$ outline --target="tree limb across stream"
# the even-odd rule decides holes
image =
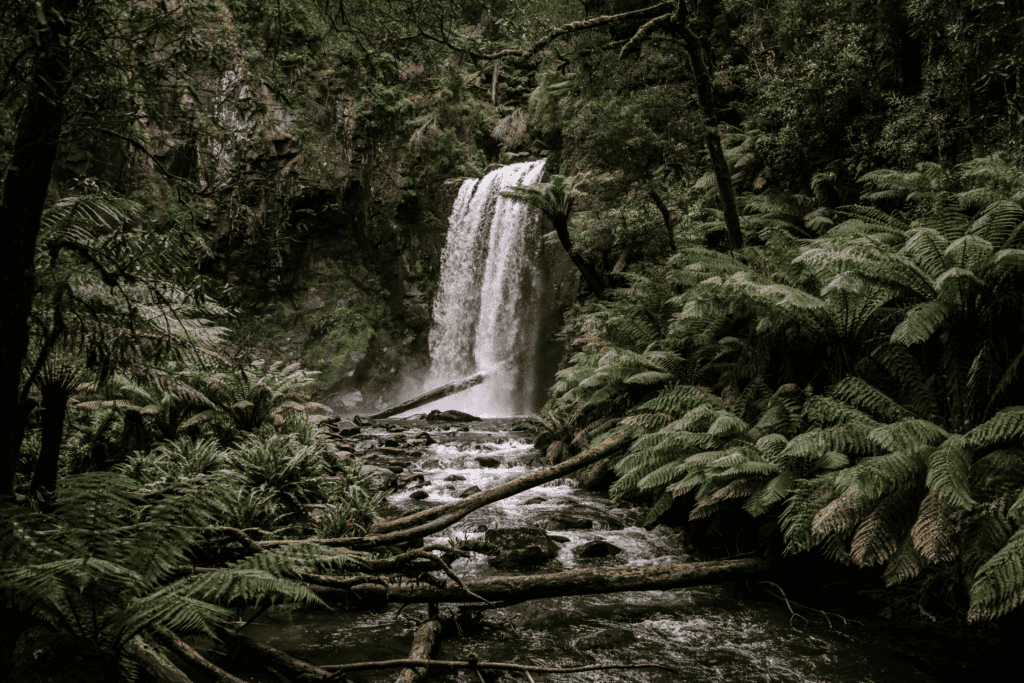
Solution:
[[[481,507],[512,496],[542,484],[558,479],[611,455],[631,441],[633,432],[631,427],[594,447],[558,465],[538,470],[516,480],[488,489],[466,499],[422,511],[400,518],[379,523],[372,529],[372,533],[364,537],[350,537],[331,539],[311,539],[317,543],[330,546],[344,546],[362,548],[395,545],[419,539],[438,532],[459,521]],[[311,541],[274,540],[257,542],[262,549],[299,543],[306,543]]]
[[[542,598],[634,591],[664,590],[753,579],[763,576],[769,570],[769,562],[759,558],[676,564],[644,567],[631,566],[606,569],[575,569],[557,573],[534,575],[516,575],[462,579],[470,594],[453,580],[443,580],[434,585],[406,580],[385,585],[367,584],[355,586],[349,591],[306,585],[326,602],[364,601],[371,602],[415,603],[419,602],[478,603],[486,601],[515,603]]]
[[[488,373],[478,373],[465,379],[450,383],[427,392],[410,400],[371,415],[371,419],[381,419],[390,417],[427,404],[456,393],[462,392],[483,382],[488,377]]]

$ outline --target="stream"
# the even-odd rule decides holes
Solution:
[[[482,623],[463,623],[462,633],[445,634],[439,658],[464,660],[472,652],[484,660],[552,666],[571,666],[601,663],[650,663],[673,667],[679,674],[656,669],[608,670],[568,674],[534,674],[535,681],[583,682],[756,681],[770,682],[845,681],[937,681],[877,631],[835,622],[835,630],[817,621],[809,627],[792,627],[786,606],[735,597],[731,584],[698,588],[545,599],[483,612]],[[557,558],[532,571],[540,574],[578,567],[642,566],[683,562],[690,559],[679,530],[663,526],[642,528],[643,510],[614,506],[607,497],[575,488],[574,481],[563,478],[476,511],[426,544],[444,542],[450,538],[482,539],[486,528],[537,526],[546,529],[559,545]],[[390,432],[381,427],[363,430],[356,443],[357,460],[373,461],[386,437],[402,444],[426,429],[438,443],[424,447],[405,445],[408,457],[390,456],[407,466],[401,476],[411,484],[389,497],[392,515],[455,500],[471,485],[484,489],[521,476],[543,464],[529,434],[511,431],[512,420],[491,420],[468,427],[396,421]],[[426,618],[426,604],[375,611],[271,610],[245,629],[248,635],[318,665],[407,657],[416,624]],[[455,561],[454,571],[465,577],[515,573],[489,567],[484,556]],[[592,558],[577,557],[578,550],[595,539],[622,548],[616,556]],[[395,680],[398,670],[348,674],[352,681],[370,682]],[[474,673],[434,672],[431,681],[478,681]],[[523,674],[507,673],[500,679],[492,672],[485,680],[525,681]],[[420,502],[409,496],[423,490],[428,496]],[[442,615],[456,608],[442,605]]]

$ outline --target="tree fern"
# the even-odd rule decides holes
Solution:
[[[967,618],[971,621],[996,618],[1024,604],[1024,529],[1019,529],[1007,540],[1006,544],[978,569],[970,588],[970,607]]]

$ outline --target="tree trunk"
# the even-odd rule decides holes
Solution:
[[[125,645],[125,649],[137,660],[158,683],[193,683],[188,677],[162,654],[157,651],[148,643],[143,640],[141,636],[136,636]]]
[[[68,398],[68,394],[63,386],[49,387],[44,386],[42,408],[42,442],[40,452],[30,485],[30,492],[34,494],[39,491],[55,491],[59,464],[59,453],[62,440]]]
[[[499,72],[499,64],[500,60],[495,59],[493,63],[492,83],[491,90],[492,105],[496,106],[496,95]]]
[[[471,377],[439,387],[408,401],[372,415],[370,419],[382,419],[405,412],[456,393],[464,391],[483,382],[488,377],[488,373],[477,373]]]
[[[69,14],[78,8],[78,0],[42,0],[38,7],[48,23],[38,27],[38,43],[29,59],[33,64],[30,89],[25,107],[21,113],[0,207],[0,223],[3,227],[9,261],[0,279],[0,296],[3,300],[0,319],[0,388],[3,396],[0,411],[0,496],[13,495],[15,464],[18,459],[24,434],[26,411],[19,396],[22,368],[28,350],[28,324],[35,287],[34,262],[41,217],[65,117],[65,95],[68,87],[71,26],[75,24]]]
[[[602,298],[604,290],[606,286],[603,279],[593,266],[580,256],[573,247],[568,229],[568,219],[564,217],[549,217],[554,225],[556,234],[563,248],[583,277],[588,286],[598,299]]]
[[[677,250],[674,233],[673,224],[669,210],[660,195],[651,188],[648,192],[652,200],[656,205],[663,218],[664,223],[669,244],[672,253],[675,254]]]
[[[759,558],[748,559],[674,564],[655,567],[622,567],[606,569],[577,569],[551,574],[501,576],[463,579],[465,585],[474,595],[469,595],[453,581],[447,580],[440,586],[410,582],[407,578],[384,586],[365,584],[352,588],[352,594],[357,598],[364,597],[370,604],[384,599],[393,603],[427,602],[480,603],[484,601],[514,603],[543,598],[635,591],[665,590],[753,579],[764,575],[769,570],[769,562]],[[319,589],[315,586],[308,586],[327,601],[336,601],[343,592],[335,589]]]
[[[734,187],[721,143],[721,138],[718,128],[718,117],[713,96],[712,81],[704,58],[700,39],[688,26],[687,8],[684,0],[678,0],[675,22],[675,29],[681,33],[689,56],[695,84],[698,104],[702,112],[705,143],[709,154],[718,192],[723,206],[723,213],[730,245],[733,250],[741,248],[743,244]]]

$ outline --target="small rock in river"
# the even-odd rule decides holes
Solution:
[[[421,489],[414,492],[410,495],[410,498],[416,500],[421,500],[426,499],[429,495],[427,491]]]
[[[522,504],[527,505],[531,505],[538,504],[546,502],[546,499],[542,497],[534,497],[527,500]]]
[[[446,477],[444,481],[448,482],[455,481],[465,481],[465,476],[453,474]]]
[[[501,463],[501,459],[494,457],[486,456],[476,458],[476,462],[483,468],[495,468],[499,467]]]
[[[567,537],[553,534],[549,534],[548,537],[554,541],[560,543],[565,543],[570,541],[571,539]]]
[[[638,639],[635,634],[628,630],[617,628],[611,628],[592,635],[581,638],[577,643],[577,648],[581,650],[608,649],[622,646],[637,642]]]
[[[432,445],[436,443],[436,440],[428,433],[424,431],[415,434],[412,439],[423,440],[427,446]]]
[[[596,540],[587,543],[575,550],[575,555],[580,558],[605,557],[613,556],[622,552],[621,548],[605,541]]]
[[[504,569],[513,569],[536,566],[556,557],[559,549],[543,530],[531,527],[520,527],[516,528],[490,529],[485,533],[485,540],[501,549],[501,556],[490,558],[487,563],[494,567]]]
[[[352,436],[360,433],[361,428],[353,422],[349,420],[342,420],[337,423],[335,430],[342,436]]]
[[[568,530],[591,529],[595,526],[592,519],[584,519],[578,518],[565,514],[559,514],[550,518],[547,524],[548,530]]]
[[[388,438],[384,440],[384,446],[397,448],[401,444],[395,439]]]
[[[477,494],[481,492],[480,488],[476,486],[471,486],[463,491],[458,497],[462,499],[470,497]]]

